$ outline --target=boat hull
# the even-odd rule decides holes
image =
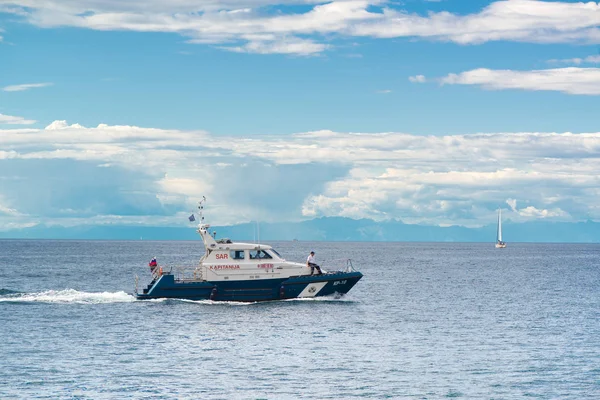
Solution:
[[[318,297],[346,293],[364,276],[359,272],[340,272],[309,276],[300,276],[278,279],[231,281],[181,281],[175,280],[173,275],[169,274],[162,275],[159,279],[152,283],[141,293],[136,294],[137,299],[171,298],[193,300],[234,301],[251,302],[310,297]]]

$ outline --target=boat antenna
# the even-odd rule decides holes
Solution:
[[[204,203],[206,202],[206,198],[207,197],[203,196],[201,201],[198,202],[198,207],[200,219],[200,223],[203,224],[204,222],[204,217],[203,213],[204,207]]]

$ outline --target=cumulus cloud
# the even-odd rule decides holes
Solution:
[[[32,83],[30,84],[24,84],[12,85],[4,87],[2,90],[6,92],[15,92],[28,90],[34,88],[38,88],[50,86],[53,84],[51,83]]]
[[[516,222],[540,218],[570,221],[600,218],[600,207],[593,206],[600,193],[600,133],[505,133],[435,136],[424,136],[405,133],[349,133],[318,131],[282,136],[225,137],[199,131],[164,130],[138,127],[101,125],[91,128],[56,120],[44,129],[0,129],[0,193],[3,210],[11,210],[10,223],[29,223],[34,212],[59,221],[88,223],[89,218],[122,218],[126,221],[152,221],[187,221],[177,213],[191,209],[203,194],[211,199],[214,223],[231,223],[256,219],[275,221],[324,216],[365,217],[379,219],[399,218],[408,223],[478,226],[493,222],[498,205],[505,202],[511,207],[506,216]],[[54,194],[40,199],[39,192]]]
[[[561,217],[569,215],[559,208],[551,210],[543,209],[538,209],[532,206],[529,206],[519,211],[519,215],[526,217],[536,218],[536,219],[556,217]]]
[[[559,208],[554,208],[550,210],[546,209],[539,209],[533,206],[528,206],[524,208],[520,209],[517,208],[517,200],[508,198],[506,202],[514,213],[519,216],[526,220],[532,219],[559,218],[565,217],[569,217],[568,213]],[[552,199],[549,203],[553,203]]]
[[[569,67],[566,68],[526,71],[504,70],[493,70],[482,68],[455,74],[451,74],[441,79],[441,84],[456,85],[475,85],[492,90],[517,89],[535,91],[557,91],[570,94],[583,95],[600,95],[600,68],[585,68]]]
[[[29,120],[22,117],[0,114],[0,124],[15,125],[28,125],[36,123],[36,121],[34,120]]]
[[[68,128],[75,129],[80,129],[85,128],[81,125],[77,124],[69,125],[66,120],[56,120],[52,122],[52,123],[45,127],[45,130],[59,130]]]
[[[106,0],[70,0],[58,1],[36,0],[0,0],[5,12],[11,12],[21,16],[30,23],[44,28],[66,26],[102,30],[128,30],[144,32],[167,32],[181,34],[196,43],[234,43],[221,48],[243,52],[299,54],[306,55],[323,51],[330,46],[318,42],[333,34],[340,38],[351,37],[397,38],[404,37],[456,42],[462,44],[473,44],[502,40],[541,43],[600,43],[600,5],[596,2],[572,2],[525,0],[502,0],[493,2],[481,10],[470,14],[457,14],[449,12],[433,12],[423,15],[409,12],[397,4],[378,0],[189,0],[167,2],[155,0],[118,2]],[[290,12],[290,6],[301,5],[303,11]]]

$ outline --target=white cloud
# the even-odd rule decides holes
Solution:
[[[385,17],[376,24],[361,23],[354,30],[358,34],[380,37],[396,37],[409,36],[426,37],[438,40],[445,40],[463,44],[470,44],[501,40],[541,43],[574,42],[579,41],[597,43],[600,39],[600,32],[597,27],[600,16],[600,5],[594,2],[582,3],[554,2],[531,0],[495,1],[477,14],[458,15],[446,12],[431,13],[426,17],[390,10],[384,10]]]
[[[376,93],[381,94],[387,94],[392,93],[392,90],[386,89],[382,89],[384,90],[380,90],[376,91]]]
[[[29,120],[22,117],[0,114],[0,124],[21,125],[28,125],[36,123],[36,121],[34,120]]]
[[[328,2],[323,0],[181,0],[166,2],[157,0],[116,2],[108,0],[0,0],[6,5],[4,10],[21,16],[34,25],[47,28],[65,26],[102,30],[128,30],[144,32],[170,32],[182,35],[197,43],[233,44],[220,47],[228,50],[259,53],[312,54],[326,50],[328,46],[317,42],[333,34],[340,38],[363,36],[379,38],[413,37],[467,44],[475,44],[499,40],[541,43],[600,43],[600,4],[593,2],[582,3],[528,0],[502,0],[493,2],[478,12],[467,14],[456,14],[449,12],[432,12],[422,15],[401,10],[397,4],[378,0],[336,0]],[[287,6],[312,4],[310,10],[286,14]]]
[[[12,85],[4,87],[2,90],[6,92],[10,92],[23,91],[28,90],[34,88],[38,88],[50,86],[53,84],[51,83],[34,83],[30,84],[26,84]]]
[[[14,216],[20,216],[23,215],[16,210],[16,209],[5,206],[1,203],[0,204],[0,215],[5,214],[3,215]]]
[[[596,55],[594,56],[589,56],[584,59],[584,62],[589,63],[600,63],[600,55]]]
[[[512,211],[516,212],[517,210],[517,200],[515,199],[510,199],[510,198],[506,200],[506,205],[507,203],[510,207]]]
[[[595,64],[600,63],[600,55],[591,55],[593,56],[589,56],[582,58],[559,59],[554,59],[548,60],[549,63],[558,64],[560,63],[565,64],[572,64],[576,65],[587,64]]]
[[[566,68],[526,71],[502,70],[493,70],[482,68],[455,74],[451,74],[441,79],[441,84],[458,85],[476,85],[491,90],[514,89],[537,91],[557,91],[570,94],[585,95],[600,95],[600,68],[583,68],[570,67]]]
[[[409,77],[409,81],[413,83],[425,83],[426,81],[426,77],[423,75],[417,75],[415,76],[411,76]]]
[[[266,221],[318,216],[368,217],[377,219],[398,218],[411,223],[478,226],[494,221],[496,208],[504,201],[512,208],[506,216],[514,221],[547,218],[570,221],[600,218],[600,207],[593,206],[600,193],[600,133],[506,133],[436,136],[423,136],[404,133],[346,133],[320,131],[281,136],[225,137],[198,131],[184,131],[105,125],[89,128],[56,120],[45,129],[0,129],[0,193],[4,209],[19,210],[21,217],[12,216],[11,223],[29,222],[27,205],[38,207],[35,186],[49,184],[56,198],[67,198],[73,204],[60,204],[60,209],[72,209],[85,216],[64,215],[59,209],[46,218],[69,218],[70,223],[95,215],[117,215],[118,209],[108,207],[117,195],[125,209],[154,199],[135,215],[123,214],[126,221],[150,219],[147,209],[163,208],[171,217],[176,211],[189,210],[202,195],[209,197],[215,210],[211,223],[226,223],[261,218]],[[13,178],[8,172],[31,165],[30,169]],[[517,199],[527,207],[517,209]],[[244,188],[245,196],[239,197],[239,188]],[[70,177],[56,181],[56,176]],[[70,195],[60,197],[61,190]]]
[[[321,44],[308,40],[296,38],[287,38],[283,39],[266,41],[261,40],[257,40],[249,42],[242,46],[237,46],[233,47],[227,46],[223,46],[220,48],[230,51],[244,53],[269,54],[284,54],[309,55],[320,53],[329,47],[328,45]]]
[[[560,218],[569,217],[568,213],[559,208],[547,209],[539,209],[533,206],[528,206],[524,208],[520,209],[517,208],[517,200],[508,198],[505,202],[510,206],[512,212],[521,217],[525,220],[535,219],[556,218]]]
[[[82,125],[78,124],[68,125],[66,120],[56,120],[44,128],[46,130],[58,130],[70,128],[73,129],[81,129],[85,128]]]
[[[180,196],[201,199],[204,194],[212,192],[214,189],[211,184],[211,182],[207,182],[207,178],[210,179],[206,174],[202,176],[203,180],[190,178],[180,178],[168,176],[166,175],[158,183],[165,199],[169,196]]]
[[[543,209],[538,209],[532,206],[529,206],[525,208],[518,211],[519,215],[524,216],[522,217],[541,219],[556,217],[561,217],[568,216],[568,214],[559,208],[551,210]]]

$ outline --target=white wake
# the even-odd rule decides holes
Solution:
[[[283,301],[304,301],[325,302],[352,302],[352,299],[347,295],[333,294],[330,295],[313,297],[309,297],[295,298],[286,299]]]
[[[63,290],[50,290],[33,293],[19,293],[13,292],[6,294],[0,294],[0,302],[23,303],[51,303],[74,304],[97,304],[120,303],[128,303],[138,301],[134,296],[123,291],[113,292],[85,292],[72,289],[67,289]],[[176,301],[207,305],[214,305],[245,306],[265,303],[263,302],[215,301],[211,300],[201,300],[169,299]],[[353,302],[346,296],[334,295],[305,298],[293,298],[282,300],[288,302],[290,301],[337,302]],[[143,300],[142,301],[147,303],[162,302],[168,300],[164,298]],[[275,301],[283,301],[281,300],[272,300]]]
[[[112,303],[123,303],[136,301],[135,297],[122,291],[116,292],[83,292],[72,289],[64,290],[51,290],[35,293],[16,293],[3,296],[0,296],[0,302],[30,302],[53,303],[95,304]]]
[[[198,300],[178,299],[171,299],[171,300],[189,303],[199,304],[206,305],[219,305],[224,306],[222,305],[235,306],[246,306],[256,304],[260,304],[260,302],[249,302],[229,301],[225,301],[203,300]]]

